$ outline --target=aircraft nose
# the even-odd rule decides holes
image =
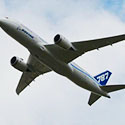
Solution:
[[[6,22],[5,19],[0,19],[0,26],[1,28],[4,24],[5,25]]]
[[[1,18],[0,21],[0,27],[3,26],[7,25],[9,21],[9,18],[7,17],[3,17],[5,18]]]
[[[18,24],[14,21],[10,19],[7,17],[0,19],[0,26],[3,30],[7,32],[11,30],[15,30],[17,28]]]

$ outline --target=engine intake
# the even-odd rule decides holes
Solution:
[[[24,60],[15,56],[11,58],[10,62],[13,67],[18,70],[22,72],[29,71],[30,71],[27,64],[23,61]]]
[[[63,36],[59,34],[57,34],[54,38],[54,40],[55,44],[56,44],[61,47],[65,49],[74,50],[76,50],[74,46],[73,46],[71,42],[70,42]]]

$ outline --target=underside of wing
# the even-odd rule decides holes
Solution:
[[[80,56],[80,52],[79,54],[78,52],[66,49],[62,49],[64,48],[57,46],[59,45],[53,44],[49,44],[51,45],[45,45],[45,46],[51,53],[52,55],[53,53],[54,57],[66,63],[68,63],[79,56]]]
[[[115,43],[119,42],[123,40],[125,40],[125,35],[119,35],[117,36],[116,36],[104,38],[92,40],[82,41],[76,42],[72,42],[73,47],[77,50],[75,50],[63,49],[63,48],[55,44],[47,45],[44,46],[58,59],[66,63],[69,63],[70,62],[81,55],[89,51],[96,49],[98,49],[105,46],[114,44]]]
[[[16,93],[19,94],[31,83],[34,79],[40,75],[51,71],[51,69],[50,69],[46,66],[40,62],[39,63],[39,59],[38,61],[34,56],[30,55],[28,60],[27,64],[31,70],[30,72],[23,72],[23,73],[20,80],[16,90]]]
[[[31,72],[24,72],[22,75],[18,85],[16,89],[16,93],[19,95],[32,81],[38,76],[40,75],[38,74],[34,72],[35,73]]]
[[[125,40],[125,35],[123,35],[125,34],[121,35],[110,37],[98,39],[85,41],[75,42],[72,43],[74,47],[77,47],[75,48],[79,50],[78,51],[82,54],[89,51],[96,49],[100,49],[99,48],[114,44],[115,43]]]

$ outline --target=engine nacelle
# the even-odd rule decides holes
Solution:
[[[72,43],[67,40],[66,38],[59,34],[57,34],[54,38],[54,40],[55,44],[56,44],[61,47],[65,49],[76,50],[72,44]]]
[[[11,58],[10,62],[13,67],[22,72],[29,71],[30,71],[27,64],[22,60],[24,59],[19,58],[15,56]]]

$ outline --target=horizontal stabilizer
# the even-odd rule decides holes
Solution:
[[[91,106],[94,102],[98,100],[101,96],[97,95],[93,93],[91,93],[88,104]]]
[[[100,88],[104,91],[108,93],[116,91],[123,89],[125,89],[125,85],[107,85],[105,86],[100,86]],[[92,104],[98,100],[101,96],[97,95],[93,93],[91,93],[88,104],[91,106]]]
[[[125,85],[108,85],[104,86],[100,86],[100,87],[102,90],[107,92],[108,93],[116,91],[123,89],[125,89]]]

